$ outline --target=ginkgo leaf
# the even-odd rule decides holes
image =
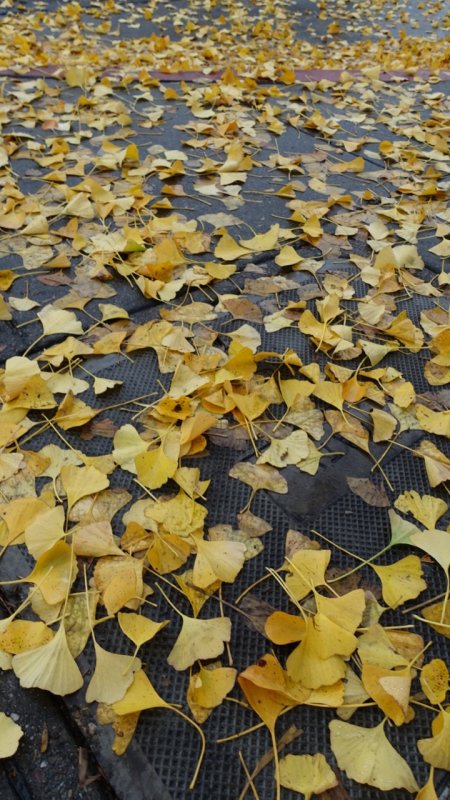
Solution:
[[[434,529],[438,520],[448,509],[447,503],[440,498],[430,495],[426,495],[420,496],[417,491],[411,490],[399,495],[394,504],[396,508],[404,513],[410,513],[421,523],[428,529]]]
[[[64,600],[76,575],[76,566],[71,547],[64,542],[59,541],[39,557],[31,573],[23,581],[31,582],[38,586],[46,602],[53,605]]]
[[[330,561],[331,555],[331,550],[299,550],[293,554],[287,565],[289,573],[286,578],[286,584],[289,590],[298,601],[306,596],[313,588],[325,584],[325,573]]]
[[[396,608],[409,600],[416,598],[419,594],[427,588],[427,584],[423,579],[423,574],[420,560],[416,555],[411,555],[403,558],[393,564],[385,566],[378,566],[372,565],[372,567],[382,582],[382,592],[383,598],[389,607]]]
[[[48,335],[65,333],[67,334],[80,335],[84,332],[81,324],[74,312],[57,308],[51,305],[46,305],[41,310],[36,313],[42,324],[43,330],[43,335]]]
[[[432,628],[447,638],[450,638],[450,603],[442,601],[431,605],[424,608],[422,612],[425,619],[429,623]]]
[[[70,509],[81,498],[101,491],[109,486],[109,481],[106,475],[105,475],[94,467],[78,467],[70,464],[62,467],[60,474],[61,481],[67,496],[67,501]]]
[[[315,597],[317,610],[329,619],[343,628],[353,634],[361,623],[366,604],[365,592],[361,589],[356,589],[340,596],[331,598],[320,595],[316,592]]]
[[[373,728],[366,728],[338,720],[334,720],[329,723],[331,742],[331,748],[336,758],[339,768],[345,771],[349,778],[358,782],[386,791],[397,788],[403,788],[410,792],[416,792],[419,788],[412,772],[407,763],[392,746],[386,737],[384,730],[384,721]]]
[[[153,490],[161,487],[176,473],[178,466],[178,460],[180,448],[180,436],[177,431],[177,447],[168,449],[164,441],[157,449],[139,453],[135,458],[135,466],[139,482],[148,488]]]
[[[325,791],[334,787],[338,783],[336,775],[328,764],[324,755],[318,753],[314,755],[299,755],[289,754],[280,760],[280,781],[282,786],[293,791],[304,794],[306,800],[310,800],[314,794],[320,794]]]
[[[429,777],[427,782],[419,791],[417,795],[415,800],[438,800],[438,796],[435,789],[434,784],[434,769],[435,768],[431,767]]]
[[[110,705],[122,699],[126,691],[133,681],[134,673],[141,668],[141,660],[136,657],[109,652],[103,648],[94,640],[94,646],[96,662],[94,671],[86,691],[86,702],[90,703],[94,701],[106,703]]]
[[[442,769],[450,771],[450,715],[447,711],[441,710],[439,714],[434,720],[432,725],[433,729],[433,734],[432,738],[420,739],[416,742],[419,751],[427,763],[438,769]]]
[[[230,642],[231,634],[231,621],[225,617],[218,617],[206,619],[196,619],[184,615],[180,615],[182,619],[182,629],[167,659],[169,664],[178,671],[186,669],[197,660],[215,658],[223,653],[225,642]]]
[[[23,731],[21,727],[8,716],[4,712],[0,712],[0,758],[7,758],[12,756],[18,750],[19,742],[23,735]]]
[[[82,653],[85,647],[91,633],[91,626],[90,621],[95,618],[96,609],[98,601],[98,593],[94,590],[86,592],[76,593],[70,594],[66,603],[63,623],[65,628],[67,641],[71,654],[75,658]]]
[[[246,546],[242,542],[234,541],[209,541],[200,539],[196,541],[197,555],[193,568],[193,583],[200,588],[205,588],[218,579],[227,582],[232,583],[241,569],[245,560]]]
[[[450,566],[450,534],[444,531],[433,529],[435,530],[422,531],[418,532],[411,536],[411,543],[415,546],[427,553],[439,564],[447,574]]]
[[[407,665],[408,661],[403,654],[398,652],[389,638],[386,630],[379,624],[374,624],[358,638],[358,653],[360,658],[363,663],[368,663],[388,669],[396,667],[403,667]]]
[[[122,557],[123,553],[114,541],[113,532],[111,524],[108,520],[100,520],[86,524],[81,524],[75,527],[71,528],[71,533],[74,552],[77,556],[94,557],[100,557],[108,555],[118,555]]]
[[[364,687],[363,683],[353,670],[347,665],[345,676],[345,680],[343,705],[337,709],[337,715],[343,720],[347,721],[357,710],[359,705],[363,705],[369,696]]]
[[[126,555],[120,556],[105,556],[97,561],[94,572],[94,580],[96,589],[101,593],[101,599],[107,610],[108,614],[114,614],[125,606],[134,609],[138,608],[144,589],[142,576],[143,566],[142,560]]]
[[[280,229],[279,224],[273,224],[266,233],[254,235],[251,239],[245,240],[240,240],[240,245],[254,252],[262,252],[274,249],[278,241]]]
[[[344,677],[346,669],[345,662],[339,653],[341,649],[347,656],[356,648],[357,640],[353,635],[331,622],[323,615],[315,615],[314,619],[308,617],[305,634],[301,642],[288,657],[286,664],[288,674],[292,680],[309,689],[317,689],[335,684]]]
[[[414,451],[423,457],[428,478],[431,487],[433,488],[450,479],[450,460],[431,441],[424,439]]]
[[[420,682],[422,690],[430,702],[435,705],[442,704],[449,689],[449,672],[446,663],[441,659],[434,659],[423,667],[420,673]]]
[[[191,675],[187,695],[187,701],[195,719],[199,722],[205,721],[213,708],[219,706],[235,684],[237,674],[237,670],[230,667],[212,666],[205,667],[201,666],[199,671]]]
[[[118,429],[113,437],[114,449],[112,453],[114,459],[124,470],[132,472],[136,474],[136,467],[135,460],[140,454],[145,453],[148,448],[149,443],[143,440],[136,429],[130,424],[125,424]]]
[[[388,670],[372,664],[363,664],[361,677],[364,687],[369,695],[377,704],[386,715],[390,719],[397,725],[402,725],[407,718],[411,684],[411,670],[407,667],[396,670]]]
[[[380,409],[372,409],[371,414],[373,425],[373,442],[379,442],[386,441],[392,438],[394,432],[397,426],[397,420],[387,412]]]
[[[405,520],[392,509],[389,509],[388,515],[390,521],[391,533],[390,546],[401,544],[410,544],[414,535],[420,532],[420,528]]]
[[[59,505],[47,510],[42,513],[37,515],[25,529],[25,540],[28,550],[33,557],[37,559],[53,546],[54,544],[65,536],[65,514],[63,506]]]
[[[342,412],[344,400],[343,393],[343,386],[339,383],[333,383],[329,381],[324,381],[315,385],[313,394],[326,403],[336,408]]]
[[[233,466],[229,472],[230,477],[238,479],[250,486],[255,491],[264,489],[282,494],[286,494],[288,490],[288,485],[286,479],[274,468],[268,465],[257,465],[250,462],[239,462]]]
[[[112,705],[114,712],[120,716],[140,712],[147,709],[156,708],[170,708],[169,704],[159,696],[144,671],[140,668],[132,678],[132,682],[125,694],[120,700],[114,702]]]
[[[221,237],[214,251],[215,257],[225,261],[232,261],[243,256],[247,255],[251,252],[248,248],[240,246],[231,236],[227,231]]]
[[[12,654],[18,654],[35,648],[45,644],[53,639],[53,631],[42,622],[31,621],[27,620],[17,619],[10,622],[5,631],[0,634],[0,649]]]
[[[54,694],[62,696],[75,692],[83,685],[83,677],[69,649],[64,626],[62,623],[51,641],[37,648],[15,655],[12,662],[12,667],[22,686],[26,688],[38,688],[47,690]]]
[[[137,647],[141,647],[145,642],[149,641],[162,629],[169,624],[169,620],[164,620],[161,622],[157,622],[140,614],[119,612],[118,615],[118,621],[121,628],[125,634]]]
[[[303,637],[306,631],[306,624],[303,617],[294,615],[281,611],[276,611],[267,618],[264,628],[265,635],[274,643],[281,645],[300,641]]]
[[[415,408],[416,416],[422,429],[426,432],[444,436],[450,439],[450,410],[438,411],[434,411],[419,403],[416,403]]]
[[[297,430],[282,439],[276,439],[272,440],[271,444],[257,460],[258,464],[268,463],[275,467],[283,467],[289,464],[294,464],[308,457],[309,451],[307,434],[302,430]]]
[[[94,380],[93,387],[95,395],[99,395],[103,393],[112,388],[122,385],[123,381],[97,377]]]

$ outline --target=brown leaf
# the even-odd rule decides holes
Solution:
[[[90,441],[97,436],[108,438],[113,438],[115,433],[118,429],[112,419],[108,418],[104,418],[99,420],[92,420],[89,424],[85,425],[80,433],[80,437],[84,440]]]
[[[239,605],[240,610],[244,612],[246,622],[260,634],[265,635],[265,624],[267,619],[276,609],[268,603],[252,593],[248,593],[242,600]]]
[[[391,504],[386,494],[384,486],[378,486],[369,479],[365,478],[352,477],[348,476],[346,479],[350,490],[370,506],[381,507],[389,507]]]
[[[262,323],[262,313],[259,307],[254,303],[243,297],[234,297],[230,298],[222,299],[222,304],[233,317],[235,319],[242,319],[246,321],[250,321]]]

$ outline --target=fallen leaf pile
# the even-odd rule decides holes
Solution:
[[[296,36],[297,14],[288,3],[186,3],[169,17],[166,6],[154,0],[142,6],[119,3],[68,4],[51,14],[38,7],[18,17],[10,2],[0,30],[2,85],[0,164],[0,352],[0,568],[10,614],[0,621],[0,669],[13,669],[22,687],[45,689],[61,697],[82,690],[83,703],[97,703],[97,720],[114,728],[113,752],[123,756],[138,726],[169,710],[194,727],[200,742],[197,765],[187,779],[193,789],[209,746],[209,720],[232,707],[241,730],[224,730],[224,741],[267,728],[273,750],[249,771],[241,753],[246,789],[256,792],[254,777],[273,761],[276,799],[289,790],[309,798],[351,780],[385,792],[395,789],[433,799],[435,770],[450,770],[449,640],[450,622],[449,410],[450,334],[448,258],[450,250],[448,99],[440,83],[449,60],[448,40],[423,39],[405,7],[398,36],[387,38],[383,26],[394,11],[384,3],[317,5],[310,42]],[[351,518],[340,521],[353,535],[340,542],[305,516],[294,530],[295,509],[335,460],[355,453],[355,474],[342,474],[342,492],[379,523],[377,530],[355,530]],[[301,727],[304,709],[328,728],[326,754],[312,749],[310,731],[297,742],[280,732],[284,713]],[[0,757],[11,756],[20,744],[21,727],[0,711]],[[424,489],[393,477],[391,457],[413,459]],[[320,507],[326,509],[335,489],[324,477]],[[277,504],[284,529],[272,525],[268,504]],[[434,3],[442,29],[450,23],[444,8]],[[420,23],[437,27],[424,7]]]

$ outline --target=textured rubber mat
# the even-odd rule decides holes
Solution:
[[[310,530],[316,530],[335,543],[331,565],[350,569],[355,562],[337,547],[345,548],[364,558],[380,550],[389,539],[387,510],[369,506],[346,488],[345,475],[372,476],[373,460],[336,436],[327,445],[328,451],[340,450],[346,454],[323,459],[315,478],[284,469],[290,488],[289,495],[277,495],[258,491],[251,510],[273,527],[264,539],[265,549],[262,555],[247,562],[235,583],[222,591],[227,613],[233,621],[231,648],[236,669],[242,670],[272,648],[247,618],[232,607],[239,594],[265,574],[265,566],[279,567],[283,562],[286,532],[291,527],[314,537]],[[216,740],[232,735],[256,723],[254,714],[236,702],[225,701],[203,725],[208,744],[206,756],[195,790],[188,789],[199,751],[199,742],[190,727],[169,710],[153,710],[142,715],[136,734],[136,742],[175,800],[205,800],[213,796],[219,800],[237,800],[244,780],[238,769],[238,754],[240,750],[251,770],[270,748],[270,736],[262,727],[248,735],[220,745]],[[241,450],[209,444],[206,458],[186,460],[187,465],[201,466],[202,479],[212,479],[208,492],[208,527],[221,523],[234,524],[250,493],[241,482],[226,478],[231,467],[237,462],[254,456],[251,448]],[[154,353],[147,350],[133,355],[133,363],[123,357],[111,356],[84,362],[95,374],[123,381],[123,386],[110,394],[112,404],[159,390],[157,381],[162,379]],[[185,697],[188,676],[170,669],[165,661],[179,631],[178,621],[173,619],[155,642],[142,648],[141,657],[157,691],[169,702],[176,703]],[[324,752],[333,764],[329,748],[327,723],[334,717],[333,711],[300,706],[281,718],[277,727],[279,737],[293,723],[302,733],[290,749],[304,753]],[[400,447],[392,449],[383,466],[393,489],[392,498],[409,488],[426,494],[428,485],[422,460]],[[400,728],[389,726],[388,738],[410,764],[419,782],[425,782],[427,770],[416,749],[416,740],[429,734],[429,714],[419,707],[413,722]],[[263,347],[280,351],[291,346],[307,364],[316,357],[321,364],[325,360],[294,327],[270,335],[255,323],[261,334]],[[418,392],[427,390],[421,359],[401,352],[391,355],[388,362],[413,382]],[[254,589],[251,596],[254,602],[288,610],[288,600],[276,582],[269,578]],[[117,625],[104,624],[98,629],[98,642],[116,652],[128,652],[128,645]],[[142,493],[130,474],[117,469],[111,477],[111,486],[126,488],[136,500]],[[261,799],[270,800],[273,796],[273,774],[270,765],[255,780]],[[449,658],[449,642],[426,628],[423,633],[434,642],[429,651],[432,657]],[[83,448],[88,455],[99,455],[110,451],[110,440],[98,436],[83,441]],[[353,783],[349,792],[354,800],[381,800],[385,793]],[[445,587],[439,571],[426,566],[428,597],[438,594]],[[380,720],[379,710],[357,711],[351,721],[368,726]],[[105,413],[117,426],[129,420],[130,408],[117,408]],[[151,303],[133,316],[136,323],[156,317],[159,310]],[[220,316],[209,324],[225,335],[243,322],[237,320],[224,324]],[[401,611],[388,611],[383,619],[386,625],[405,625],[405,617]],[[431,304],[427,298],[417,297],[409,311],[412,320]],[[51,431],[34,438],[33,450],[57,440]],[[413,447],[423,434],[408,430],[399,441]],[[167,607],[156,592],[150,599],[157,605],[160,619],[167,613]],[[170,588],[164,587],[183,612],[188,607]],[[68,430],[64,436],[73,447],[79,446],[79,436]],[[225,282],[216,286],[219,295],[237,287]],[[279,296],[282,303],[298,297],[297,290]],[[405,800],[405,791],[391,791],[392,800]],[[362,584],[372,586],[369,571],[361,572]],[[86,650],[87,666],[93,667],[93,652]],[[299,276],[299,292],[310,279]],[[99,399],[86,394],[85,401],[95,405]],[[204,294],[196,291],[191,298],[205,300]],[[249,276],[237,275],[238,285]],[[211,614],[217,599],[209,600]],[[383,449],[380,445],[373,453],[378,457]],[[283,656],[283,648],[274,648],[275,653]],[[285,798],[297,796],[285,790]],[[450,522],[448,515],[442,521],[444,526]],[[266,264],[266,275],[274,268]]]

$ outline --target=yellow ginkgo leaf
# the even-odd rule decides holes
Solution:
[[[78,467],[70,464],[62,467],[60,474],[60,478],[65,491],[66,492],[69,509],[81,498],[101,491],[109,486],[109,480],[105,475],[94,467]]]
[[[39,622],[26,620],[13,620],[8,626],[5,631],[0,634],[0,650],[2,650],[15,655],[41,646],[52,640],[54,635],[52,630],[46,626],[43,622]]]
[[[149,443],[143,440],[136,429],[130,424],[125,424],[118,429],[113,437],[114,449],[112,454],[115,461],[125,470],[131,472],[136,473],[136,468],[135,461],[136,457],[143,453],[148,449]]]
[[[207,587],[218,579],[230,583],[234,581],[245,561],[246,545],[238,541],[210,541],[198,539],[196,543],[197,555],[193,568],[193,581],[196,586],[202,589]]]
[[[286,578],[286,584],[289,590],[298,601],[303,598],[316,587],[325,584],[325,573],[329,563],[331,555],[331,550],[305,550],[296,551],[286,566],[290,573]]]
[[[75,659],[81,653],[85,647],[91,632],[91,627],[90,620],[95,618],[96,609],[98,600],[98,593],[93,590],[88,592],[74,593],[70,594],[66,603],[63,623],[66,631],[67,642],[71,653]],[[86,607],[88,603],[88,614]]]
[[[94,380],[93,387],[95,395],[99,395],[114,387],[122,385],[123,381],[97,377]]]
[[[179,444],[179,432],[178,434],[178,448],[175,452],[173,457],[169,456],[163,443],[156,449],[140,453],[135,459],[135,466],[139,482],[151,490],[159,488],[165,484],[174,475],[178,468]]]
[[[433,488],[446,481],[450,480],[450,459],[429,440],[423,439],[415,450],[417,454],[423,457],[428,478],[431,487]]]
[[[314,619],[309,617],[306,623],[306,631],[302,640],[289,656],[286,663],[288,675],[294,681],[309,689],[317,689],[335,684],[343,678],[347,669],[343,657],[337,652],[342,649],[345,654],[349,654],[355,649],[357,641],[354,636],[330,621],[323,615],[315,615]]]
[[[434,767],[431,767],[429,777],[427,782],[419,791],[415,799],[416,800],[439,800],[434,786]]]
[[[445,531],[434,529],[435,530],[421,531],[412,535],[410,540],[412,544],[430,555],[442,568],[447,574],[450,567],[450,534]]]
[[[229,472],[230,477],[240,480],[250,486],[254,492],[261,489],[264,489],[282,494],[288,493],[288,485],[286,479],[279,473],[277,469],[265,464],[261,465],[257,465],[250,462],[239,462],[232,467]]]
[[[231,236],[226,230],[225,232],[221,237],[214,251],[215,257],[225,261],[232,261],[249,254],[251,252],[248,248],[240,246]]]
[[[419,751],[427,763],[431,764],[434,768],[450,771],[450,714],[446,711],[442,710],[433,722],[433,736],[430,738],[417,740],[417,746]]]
[[[122,718],[137,714],[146,709],[161,708],[169,709],[175,712],[192,725],[200,735],[202,744],[199,758],[193,778],[190,785],[190,789],[194,788],[205,750],[205,738],[203,733],[196,723],[194,722],[175,706],[171,706],[158,694],[142,669],[134,674],[134,680],[126,692],[122,699],[114,703],[111,708],[114,713]],[[137,720],[135,719],[130,721],[133,728]]]
[[[86,702],[90,703],[94,701],[106,703],[110,705],[122,699],[133,680],[134,673],[142,668],[140,659],[132,656],[109,652],[103,648],[94,640],[94,645],[96,662],[95,669],[86,691]]]
[[[59,505],[47,510],[42,513],[37,515],[25,529],[25,542],[30,553],[33,557],[37,559],[53,546],[54,544],[65,536],[65,514],[63,506]]]
[[[12,662],[12,667],[22,686],[26,688],[38,688],[47,690],[56,695],[64,696],[80,689],[83,684],[83,677],[69,649],[64,626],[62,623],[52,640],[37,648],[15,655]]]
[[[386,791],[397,788],[403,788],[410,792],[416,792],[419,788],[412,772],[407,763],[391,745],[384,732],[384,721],[373,728],[366,728],[338,720],[332,720],[329,725],[331,740],[331,749],[336,758],[339,768],[345,771],[349,778],[358,782]]]
[[[169,624],[169,620],[165,620],[158,622],[138,614],[134,613],[129,613],[119,612],[118,617],[118,621],[122,630],[129,639],[134,643],[136,647],[141,647],[144,643],[149,641],[162,629]]]
[[[358,705],[363,705],[369,697],[361,680],[351,668],[347,665],[345,676],[344,697],[342,707],[337,709],[337,715],[343,720],[347,721],[358,710]]]
[[[281,611],[276,611],[267,618],[264,629],[266,635],[273,643],[281,645],[300,641],[303,637],[306,631],[306,624],[303,617],[294,615]]]
[[[446,513],[448,507],[446,502],[440,498],[430,495],[426,495],[420,496],[417,491],[411,490],[399,495],[394,504],[396,508],[404,513],[410,513],[421,523],[428,529],[434,529],[439,518]]]
[[[64,430],[69,430],[73,428],[82,426],[89,422],[100,412],[92,408],[81,400],[75,397],[72,391],[69,391],[60,404],[53,418],[60,428]]]
[[[182,629],[167,659],[169,664],[175,669],[180,671],[186,669],[197,660],[215,658],[223,653],[225,642],[230,642],[231,634],[231,620],[225,617],[220,617],[205,619],[197,619],[180,614],[182,621]]]
[[[275,467],[283,467],[289,464],[295,464],[308,457],[309,452],[308,441],[308,437],[305,431],[297,429],[282,439],[273,439],[270,445],[257,460],[258,464],[268,463]]]
[[[407,718],[411,684],[411,670],[407,667],[396,670],[389,670],[370,664],[363,664],[361,677],[364,687],[369,695],[377,704],[388,718],[392,720],[396,725],[402,725]]]
[[[420,560],[416,555],[411,555],[403,558],[391,565],[383,566],[378,566],[372,565],[372,567],[382,582],[382,592],[383,598],[389,607],[396,608],[407,601],[415,598],[428,587],[422,576],[423,574]]]
[[[373,425],[373,435],[372,437],[374,442],[380,442],[390,440],[397,426],[397,420],[390,414],[380,409],[372,409],[371,414]]]
[[[216,581],[204,589],[196,589],[193,583],[192,569],[188,569],[183,574],[177,574],[174,576],[178,585],[188,600],[192,608],[195,617],[198,616],[202,608],[209,598],[220,586],[220,581]]]
[[[39,587],[45,601],[50,604],[54,605],[64,600],[76,576],[76,564],[71,547],[64,542],[59,541],[38,559],[32,571],[23,581],[33,583]]]
[[[94,557],[100,557],[108,555],[115,555],[122,556],[123,553],[114,541],[113,532],[111,524],[108,520],[101,520],[91,523],[79,525],[71,529],[72,540],[74,552],[77,556]]]
[[[6,480],[16,473],[24,464],[24,457],[18,453],[3,453],[0,454],[0,481]]]
[[[17,751],[21,737],[23,736],[23,731],[21,727],[8,716],[4,712],[0,712],[0,758],[7,758],[12,756]]]
[[[420,675],[420,682],[422,690],[430,702],[435,705],[442,704],[449,689],[449,672],[446,663],[441,659],[433,659],[422,668]]]
[[[318,753],[314,755],[298,755],[290,754],[280,760],[280,781],[282,786],[293,791],[304,794],[306,800],[310,800],[313,794],[320,794],[325,791],[334,787],[338,783],[336,775],[328,764],[324,755]]]
[[[343,386],[339,383],[333,383],[329,381],[322,381],[324,382],[317,383],[312,394],[318,398],[342,412],[344,399],[343,392]]]
[[[231,690],[235,683],[237,672],[235,668],[217,666],[205,667],[201,666],[199,672],[191,674],[187,696],[187,701],[195,719],[199,722],[203,722],[207,719],[212,709],[220,705],[226,696]]]
[[[95,587],[101,594],[103,603],[107,610],[108,614],[114,614],[125,606],[134,609],[138,608],[144,590],[142,574],[143,570],[143,561],[127,555],[122,556],[106,556],[98,560],[94,572]]]
[[[424,619],[429,623],[431,627],[445,637],[450,639],[450,603],[441,601],[426,607],[422,612]]]
[[[365,592],[361,589],[357,589],[337,597],[330,598],[317,594],[315,595],[317,610],[329,619],[349,632],[354,633],[356,629],[361,623],[366,604]]]
[[[120,716],[140,712],[147,709],[156,708],[170,708],[169,704],[159,696],[145,673],[141,669],[133,676],[133,680],[122,699],[112,704],[113,711]]]
[[[57,308],[51,305],[46,305],[36,314],[41,322],[43,329],[43,335],[59,334],[63,333],[75,335],[80,335],[84,332],[81,324],[74,312]]]
[[[363,663],[368,663],[387,668],[392,668],[398,666],[406,666],[407,660],[397,652],[388,637],[387,633],[381,625],[377,624],[373,624],[358,638],[358,653],[360,658]]]
[[[245,248],[254,252],[262,252],[274,249],[277,245],[280,229],[279,224],[273,224],[265,234],[257,234],[247,240],[240,240],[240,245]]]
[[[450,438],[450,410],[438,411],[434,411],[419,403],[415,404],[415,413],[422,430],[432,433]]]

